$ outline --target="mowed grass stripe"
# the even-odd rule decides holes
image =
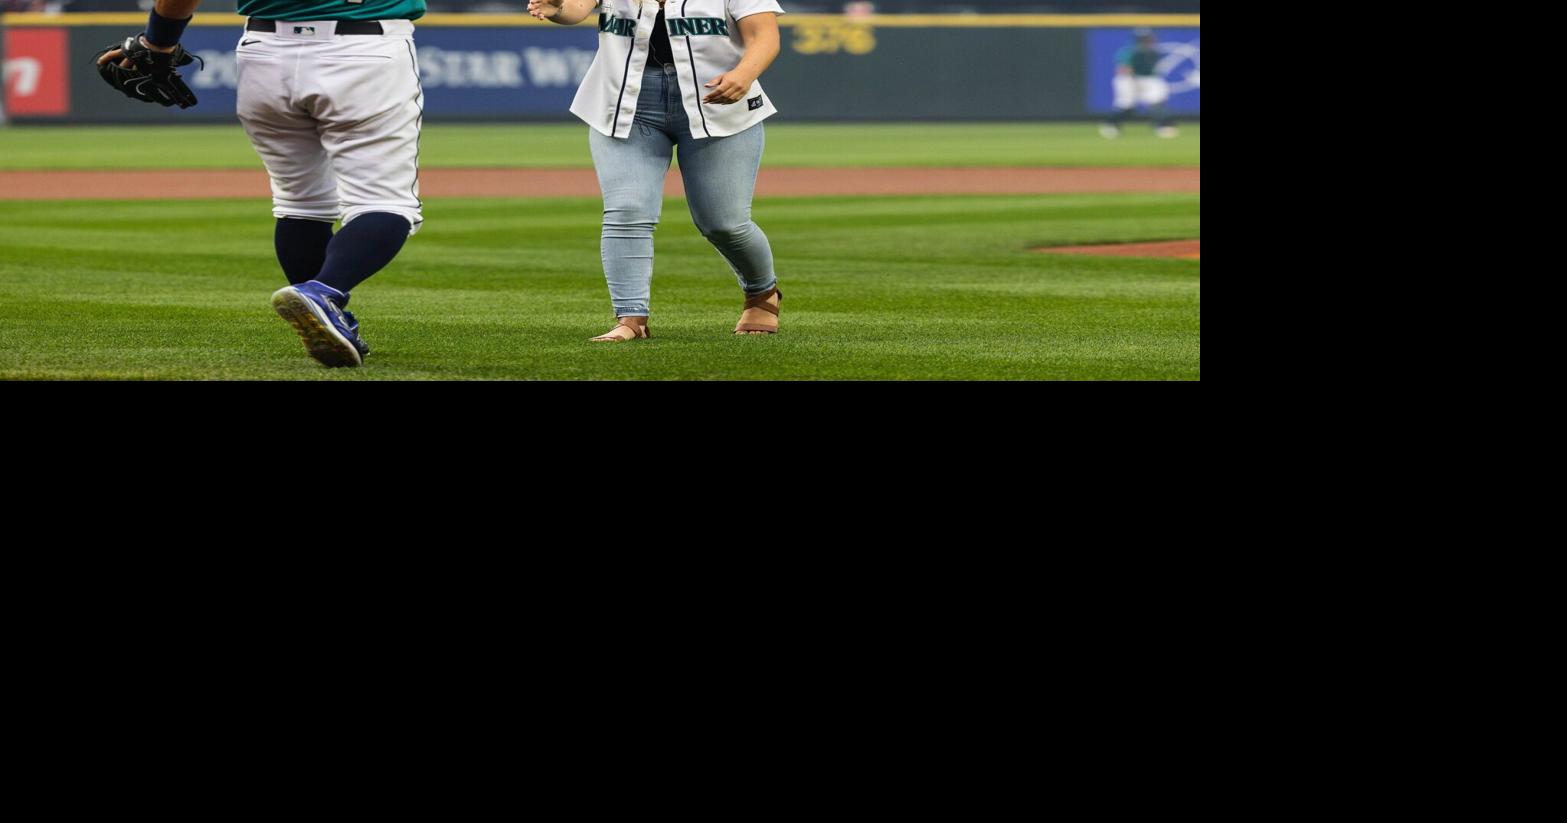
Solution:
[[[1178,140],[1159,140],[1142,128],[1132,129],[1119,141],[1102,140],[1093,124],[900,124],[866,125],[797,124],[774,120],[768,124],[767,164],[776,167],[976,167],[1049,166],[1078,167],[1125,166],[1144,167],[1199,166],[1201,126],[1189,125]],[[238,126],[203,126],[37,127],[0,128],[0,170],[71,170],[256,168],[261,163]],[[501,125],[427,124],[421,144],[421,162],[424,168],[589,168],[586,126],[575,124]]]

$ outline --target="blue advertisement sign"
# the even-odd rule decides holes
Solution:
[[[1154,32],[1161,57],[1155,73],[1167,83],[1170,94],[1168,105],[1171,112],[1189,114],[1201,114],[1200,68],[1200,28],[1155,28]],[[1116,73],[1118,52],[1136,43],[1134,28],[1103,28],[1087,30],[1087,106],[1092,113],[1109,114],[1115,110],[1114,80]]]
[[[593,27],[442,28],[420,29],[415,37],[424,90],[426,114],[450,119],[535,118],[565,118],[576,91],[596,55],[598,34]],[[186,77],[200,101],[193,114],[233,114],[236,104],[235,49],[241,33],[238,28],[193,27],[187,30],[182,43],[207,62],[204,71],[185,70]]]

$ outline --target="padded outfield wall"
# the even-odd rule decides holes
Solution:
[[[856,19],[835,15],[785,15],[783,21],[784,53],[763,81],[787,121],[977,121],[1093,119],[1110,111],[1115,51],[1131,41],[1134,26],[1154,27],[1166,56],[1159,69],[1175,90],[1171,108],[1187,118],[1200,117],[1200,17],[1193,15],[885,15]],[[133,14],[20,15],[0,17],[0,54],[4,67],[4,115],[15,123],[221,122],[234,120],[234,47],[240,38],[242,19],[231,15],[199,15],[184,43],[207,61],[204,72],[187,71],[202,104],[188,111],[172,111],[123,99],[103,84],[89,65],[92,53],[144,25],[145,16]],[[416,37],[429,121],[569,121],[567,108],[595,53],[596,26],[561,27],[520,16],[446,14],[420,20]]]

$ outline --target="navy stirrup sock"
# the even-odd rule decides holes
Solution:
[[[281,218],[276,223],[275,244],[278,260],[290,284],[297,285],[318,278],[326,259],[328,246],[333,237],[332,224],[322,221],[288,218]]]
[[[326,250],[325,262],[315,279],[346,294],[382,269],[394,259],[408,239],[411,226],[407,218],[391,213],[370,213],[360,216],[342,228],[332,239]]]

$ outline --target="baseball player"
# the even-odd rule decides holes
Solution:
[[[413,42],[413,21],[425,15],[425,0],[238,0],[238,11],[249,18],[237,47],[238,117],[270,174],[274,205],[276,254],[290,285],[274,293],[271,305],[300,335],[310,355],[327,367],[359,366],[369,352],[354,315],[346,310],[351,291],[390,263],[423,222],[418,181],[418,150],[424,103]],[[193,61],[178,44],[200,0],[157,0],[146,30],[99,54],[100,72],[110,84],[134,99],[187,109],[197,101],[177,70]],[[343,227],[334,235],[333,224],[341,219]]]
[[[1176,138],[1179,133],[1168,113],[1167,105],[1170,95],[1169,84],[1159,75],[1158,64],[1164,56],[1158,47],[1157,37],[1151,29],[1141,28],[1135,30],[1136,42],[1120,50],[1116,55],[1117,73],[1113,81],[1116,113],[1101,129],[1102,136],[1110,140],[1121,136],[1124,123],[1140,105],[1149,107],[1155,123],[1156,134],[1163,138]]]
[[[654,259],[653,236],[661,215],[663,184],[676,149],[693,221],[733,270],[746,297],[735,335],[777,334],[780,298],[769,239],[752,220],[752,199],[765,143],[763,121],[777,112],[758,80],[779,54],[778,2],[771,0],[529,0],[529,12],[536,17],[571,26],[598,12],[600,35],[597,55],[570,110],[590,126],[590,146],[604,198],[602,257],[617,326],[592,341],[614,343],[649,337],[650,293]]]

